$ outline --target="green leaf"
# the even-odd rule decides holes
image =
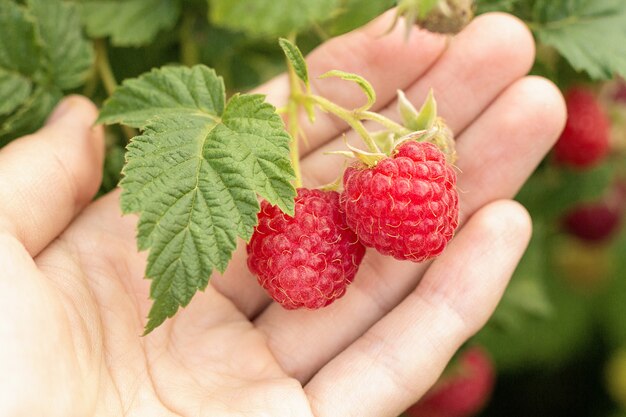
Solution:
[[[258,37],[270,37],[285,36],[292,32],[297,32],[310,26],[315,23],[323,21],[332,16],[338,4],[338,0],[319,0],[315,1],[307,0],[209,0],[211,21],[217,25],[246,32],[250,35]]]
[[[437,105],[436,101],[434,97],[434,92],[432,88],[431,88],[427,97],[427,98],[420,109],[417,117],[414,121],[413,125],[408,127],[417,130],[424,130],[429,129],[434,126],[437,119]]]
[[[94,57],[93,49],[91,45],[82,35],[79,17],[74,5],[58,1],[44,0],[27,0],[29,14],[34,17],[42,43],[44,55],[42,63],[48,71],[51,83],[62,89],[70,89],[81,85],[86,78],[91,67]]]
[[[413,131],[419,130],[417,128],[418,112],[413,105],[408,99],[402,90],[397,90],[398,100],[398,112],[400,115],[403,125]]]
[[[4,120],[0,125],[0,147],[5,145],[13,139],[20,136],[30,133],[41,127],[52,110],[61,98],[63,93],[58,89],[54,88],[38,87],[19,109]]]
[[[212,69],[197,65],[193,69],[166,67],[125,83],[105,105],[100,120],[109,123],[120,122],[145,128],[144,133],[131,141],[121,183],[123,212],[139,212],[138,243],[140,250],[150,250],[146,275],[152,281],[151,296],[155,301],[149,315],[146,333],[151,331],[176,312],[179,307],[187,305],[197,290],[204,290],[213,271],[224,271],[235,249],[237,236],[249,240],[256,224],[259,207],[257,194],[289,214],[293,214],[295,191],[291,183],[295,176],[289,160],[289,137],[274,107],[266,103],[262,95],[235,95],[224,105],[224,84]]]
[[[552,0],[536,2],[534,13],[536,19],[532,22],[531,26],[540,41],[557,49],[570,63],[577,70],[584,70],[594,79],[609,79],[615,74],[626,75],[626,3],[622,0]]]
[[[17,5],[15,2],[4,0],[0,2],[0,40],[0,67],[9,72],[15,72],[27,76],[33,76],[40,67],[41,46],[38,41],[34,23],[28,17],[25,9]]]
[[[120,123],[137,128],[143,128],[151,118],[157,115],[162,116],[185,113],[192,115],[199,112],[209,115],[218,115],[224,111],[225,93],[222,79],[216,75],[213,70],[203,66],[197,66],[190,69],[185,67],[166,67],[159,69],[155,69],[139,78],[126,80],[123,84],[105,104],[100,114],[98,122],[107,124]]]
[[[506,12],[510,13],[513,12],[515,5],[521,0],[477,0],[476,2],[477,14],[500,11],[498,12]]]
[[[331,70],[326,73],[319,76],[320,79],[328,78],[333,77],[337,77],[347,81],[351,81],[356,83],[362,90],[365,94],[367,98],[367,103],[358,110],[366,110],[372,107],[376,100],[376,94],[374,89],[372,85],[364,78],[356,74],[346,72],[338,70]]]
[[[0,122],[0,144],[5,144],[15,138],[33,131],[41,126],[49,113],[62,95],[62,90],[76,87],[84,81],[93,60],[93,55],[89,43],[83,38],[74,7],[59,0],[27,0],[25,6],[21,6],[15,1],[0,1],[0,85],[0,113],[3,117]]]
[[[308,90],[309,86],[309,82],[308,71],[306,63],[301,51],[298,47],[288,40],[284,38],[279,38],[279,44],[293,69],[297,76],[304,82]]]
[[[338,8],[338,12],[337,16],[325,24],[326,31],[332,36],[337,36],[362,26],[395,5],[395,0],[342,0]]]
[[[0,115],[9,114],[27,100],[32,88],[32,83],[30,79],[18,73],[8,71],[5,69],[0,68]]]
[[[93,37],[110,37],[112,45],[119,46],[140,46],[148,44],[153,40],[159,31],[170,29],[174,26],[180,14],[181,8],[180,0],[74,0],[79,3],[81,17],[89,35]]]

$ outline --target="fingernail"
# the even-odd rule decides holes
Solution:
[[[71,98],[65,98],[60,102],[50,115],[46,121],[45,125],[49,125],[54,123],[63,117],[68,114],[72,107],[73,107]]]

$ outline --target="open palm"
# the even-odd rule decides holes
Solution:
[[[458,136],[462,227],[443,255],[429,265],[398,262],[369,251],[355,280],[344,298],[320,311],[285,311],[271,301],[247,271],[242,243],[225,275],[213,277],[206,291],[197,295],[189,306],[150,335],[140,338],[149,306],[149,282],[143,279],[145,253],[137,253],[134,237],[136,218],[120,215],[118,191],[90,203],[100,181],[103,146],[102,130],[92,127],[96,110],[87,100],[76,97],[66,100],[39,133],[15,141],[0,152],[0,359],[0,416],[167,416],[394,417],[416,400],[433,384],[456,349],[484,324],[496,305],[529,239],[530,223],[524,209],[507,199],[512,197],[552,145],[564,123],[565,111],[559,91],[544,79],[525,76],[533,60],[533,39],[522,24],[508,15],[495,14],[478,17],[462,34],[452,40],[416,30],[405,43],[402,28],[382,37],[393,16],[388,13],[362,29],[328,42],[309,55],[308,61],[313,77],[334,68],[359,73],[371,81],[377,92],[379,109],[395,118],[395,91],[402,88],[413,102],[421,103],[430,87],[435,89],[441,114]],[[333,180],[343,163],[322,153],[341,148],[345,124],[321,113],[315,125],[304,127],[310,145],[303,150],[304,185],[312,187]],[[346,106],[358,106],[364,98],[354,86],[337,80],[319,80],[313,84],[315,91]],[[286,76],[280,76],[259,89],[274,103],[282,106],[288,93]]]

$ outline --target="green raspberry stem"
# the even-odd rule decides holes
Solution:
[[[97,69],[99,76],[106,91],[109,96],[113,94],[118,85],[110,65],[110,62],[108,56],[106,41],[103,39],[95,39],[96,63]]]
[[[291,63],[287,60],[290,89],[290,94],[286,108],[288,123],[288,132],[292,138],[290,146],[290,153],[292,166],[296,176],[294,184],[296,188],[302,187],[302,177],[300,165],[299,146],[299,120],[298,116],[299,110],[299,101],[295,98],[303,93],[300,85],[299,80]]]
[[[105,39],[98,39],[94,41],[94,46],[96,54],[96,65],[97,73],[106,91],[108,96],[112,95],[118,85],[111,67],[108,55],[107,45]],[[128,141],[129,140],[136,136],[136,131],[128,126],[121,125],[122,130]]]
[[[409,134],[411,131],[409,129],[378,113],[369,111],[363,111],[357,113],[360,118],[366,120],[370,120],[375,122],[387,128],[392,132],[402,136]]]
[[[195,12],[191,10],[185,10],[179,32],[180,50],[180,57],[183,64],[187,66],[194,66],[200,62],[200,52],[197,44],[194,38],[194,31],[193,31],[196,20]]]
[[[350,111],[328,100],[323,97],[311,94],[303,97],[306,100],[310,100],[324,110],[342,119],[361,136],[361,137],[370,151],[374,153],[380,153],[381,151],[361,121],[359,117],[357,117],[358,112]]]

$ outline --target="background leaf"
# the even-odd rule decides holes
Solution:
[[[585,70],[593,79],[609,79],[615,74],[626,75],[626,3],[622,0],[553,0],[544,3],[538,12],[540,16],[540,24],[535,27],[535,31],[540,41],[557,49],[571,64],[576,70]]]
[[[576,71],[584,71],[593,79],[608,79],[617,74],[626,75],[626,2],[622,0],[478,0],[478,12],[501,11],[512,13],[524,20],[533,31],[538,40],[543,44],[555,48],[569,63]]]
[[[40,68],[41,46],[35,30],[35,26],[33,21],[27,18],[26,10],[13,1],[7,1],[5,0],[0,2],[0,38],[2,41],[0,44],[0,66],[6,70],[14,71],[27,76],[33,76]]]
[[[0,83],[0,146],[19,136],[32,132],[41,126],[50,112],[63,95],[62,91],[78,86],[84,82],[94,59],[93,52],[90,44],[83,36],[74,6],[59,0],[27,0],[25,6],[21,6],[15,1],[0,1]]]
[[[46,119],[63,95],[62,91],[54,87],[48,88],[40,86],[35,89],[33,93],[22,105],[19,109],[4,120],[0,125],[0,147],[5,145],[13,139],[30,133],[42,126]]]
[[[513,12],[515,5],[521,0],[477,0],[476,3],[477,10],[477,14],[479,14],[496,11]]]
[[[29,13],[35,20],[43,49],[43,57],[40,63],[45,69],[48,74],[49,82],[61,89],[70,89],[82,85],[94,60],[93,46],[82,36],[78,13],[73,5],[56,1],[44,0],[27,0]]]
[[[369,0],[341,0],[337,6],[336,15],[323,26],[331,36],[337,36],[357,28],[363,25],[392,7],[396,4],[395,0],[379,0],[375,1]]]
[[[338,0],[319,0],[315,1],[307,0],[210,0],[210,20],[217,25],[243,31],[251,35],[261,37],[272,37],[285,36],[292,32],[301,30],[314,24],[330,18],[338,5]]]
[[[149,44],[161,30],[171,29],[177,21],[181,11],[180,0],[75,0],[79,3],[81,17],[90,36],[95,38],[100,37],[110,37],[112,45],[121,46],[137,46]]]
[[[16,72],[12,72],[6,69],[0,68],[0,115],[10,113],[23,103],[28,97],[32,88],[32,81],[27,77]]]

